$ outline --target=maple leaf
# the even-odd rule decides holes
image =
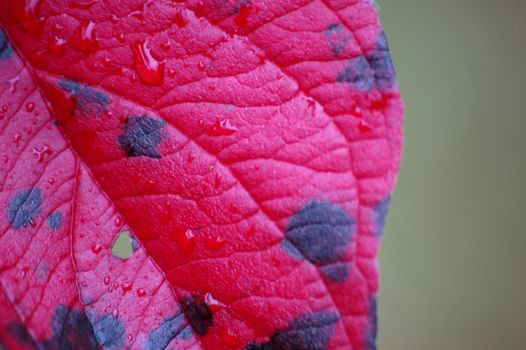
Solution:
[[[375,348],[378,273],[376,258],[401,155],[403,106],[388,48],[375,8],[369,1],[347,0],[108,1],[92,0],[5,0],[0,6],[0,347],[19,349],[277,349],[314,350],[337,349],[370,350]],[[121,255],[113,249],[116,242],[127,242],[129,253]]]

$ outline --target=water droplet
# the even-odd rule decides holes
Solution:
[[[7,163],[8,161],[8,157],[4,155],[2,158],[3,163]]]
[[[86,281],[84,281],[80,284],[84,287],[87,287],[88,285]]]
[[[168,68],[167,74],[169,77],[174,78],[176,77],[176,73],[175,69],[171,68],[169,70]]]
[[[196,244],[195,239],[195,235],[192,230],[188,229],[181,230],[177,230],[172,233],[172,238],[176,243],[180,250],[181,250],[182,254],[186,255],[192,252],[195,248]]]
[[[111,59],[109,56],[104,56],[103,60],[103,64],[107,66],[111,63],[112,60]]]
[[[168,51],[171,47],[171,45],[169,41],[165,41],[162,45],[161,43],[161,49],[165,50],[163,51]]]
[[[87,1],[70,1],[68,4],[70,8],[75,9],[90,9],[96,2],[97,4],[97,0],[89,0]]]
[[[133,341],[133,337],[130,333],[127,337],[128,342],[131,343]]]
[[[101,245],[97,243],[96,243],[92,245],[91,249],[94,254],[98,254],[100,253],[102,249],[102,245]]]
[[[211,293],[206,293],[204,299],[206,303],[210,308],[213,311],[218,311],[223,309],[226,308],[226,305],[222,303],[213,297]]]
[[[52,185],[55,183],[55,179],[54,178],[50,178],[48,181],[49,184]]]
[[[44,145],[40,147],[34,147],[32,148],[32,152],[37,158],[38,162],[40,162],[44,161],[46,155],[48,156],[52,155],[53,151],[52,150],[49,146],[45,145]]]
[[[43,29],[44,22],[43,18],[38,16],[39,9],[41,4],[41,0],[20,0],[13,2],[12,10],[13,12],[13,17],[20,23],[23,29],[27,32],[31,34],[35,34],[39,32]]]
[[[363,120],[359,123],[358,128],[358,130],[362,133],[366,133],[372,131],[372,127],[364,121]]]
[[[142,288],[138,288],[137,290],[137,294],[139,297],[143,297],[147,294],[146,290]]]
[[[191,153],[189,153],[188,156],[188,162],[191,163],[192,163],[195,158],[195,157],[196,156]]]
[[[121,287],[124,292],[127,292],[131,290],[132,288],[132,283],[127,281],[121,283]]]
[[[8,106],[4,104],[2,107],[2,112],[7,112],[8,110]]]
[[[215,179],[214,184],[216,188],[219,188],[221,184],[222,176],[221,174],[217,173],[215,177]]]
[[[96,34],[95,23],[91,21],[83,20],[80,24],[76,31],[71,40],[72,45],[77,49],[84,52],[90,52],[95,51],[99,48],[99,44],[96,38]]]
[[[226,242],[221,236],[217,236],[215,237],[206,237],[205,242],[206,247],[211,250],[219,250],[226,246]]]
[[[103,281],[105,285],[109,285],[110,281],[110,277],[109,276],[105,276],[103,280]]]
[[[227,118],[222,120],[216,119],[216,121],[215,125],[208,130],[207,133],[210,136],[226,136],[234,134],[238,129],[230,123],[229,119]]]
[[[120,217],[116,217],[114,221],[115,226],[117,227],[121,227],[123,224],[123,219],[119,216]]]
[[[35,105],[33,102],[27,102],[26,105],[26,109],[29,113],[30,112],[34,111]]]
[[[143,83],[151,85],[161,85],[164,80],[164,73],[165,65],[164,61],[160,61],[153,56],[150,50],[147,46],[147,41],[143,40],[137,42],[131,46],[135,63],[134,67]]]
[[[25,278],[26,277],[29,270],[29,268],[28,267],[24,267],[20,270],[20,274],[21,278]]]
[[[205,66],[204,62],[200,61],[197,65],[198,70],[203,71],[207,70],[206,69],[206,64]]]
[[[22,138],[22,134],[17,132],[13,136],[13,141],[18,147],[18,145]]]
[[[181,28],[185,26],[186,24],[186,19],[183,13],[182,12],[178,12],[175,16],[175,22],[177,26]]]
[[[117,15],[113,14],[112,14],[110,18],[110,21],[114,24],[118,23],[119,19]]]
[[[212,82],[210,84],[209,82],[208,88],[213,91],[216,89],[216,84]]]
[[[63,54],[65,50],[65,46],[66,42],[65,40],[56,36],[53,36],[49,41],[49,49],[54,55],[59,56]]]

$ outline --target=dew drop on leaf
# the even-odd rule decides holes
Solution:
[[[131,282],[126,281],[121,283],[121,287],[124,292],[127,292],[131,290],[133,286]]]
[[[71,40],[72,45],[77,49],[83,52],[89,53],[95,51],[99,48],[99,44],[96,36],[96,32],[95,23],[91,21],[83,20],[78,27],[73,36]]]
[[[105,276],[103,280],[103,281],[105,285],[109,285],[110,281],[110,277],[109,276]]]
[[[101,252],[102,248],[102,246],[100,244],[96,243],[92,245],[91,249],[94,254],[99,254]]]
[[[54,55],[59,56],[63,54],[65,50],[65,46],[66,42],[65,40],[56,36],[53,36],[49,41],[49,49]]]
[[[230,123],[229,118],[228,120],[227,118],[222,120],[216,119],[216,123],[206,132],[210,136],[228,136],[234,134],[238,129]]]
[[[206,247],[211,250],[219,250],[223,248],[226,244],[226,241],[221,236],[218,236],[214,237],[206,237],[205,242]]]
[[[26,110],[29,112],[33,112],[35,107],[35,103],[33,102],[27,102],[26,105]]]
[[[147,294],[146,290],[142,288],[138,288],[137,290],[137,294],[139,297],[143,297]]]
[[[140,79],[144,84],[153,85],[161,85],[164,81],[164,77],[165,63],[154,57],[147,45],[147,40],[142,40],[134,43],[131,47],[135,63],[134,66],[138,74]]]

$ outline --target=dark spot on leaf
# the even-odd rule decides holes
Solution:
[[[377,300],[375,296],[371,296],[369,299],[369,319],[368,326],[366,330],[365,338],[366,344],[366,350],[376,350],[377,323]]]
[[[62,222],[62,213],[57,211],[57,212],[52,213],[48,218],[47,221],[49,227],[51,231],[57,231],[59,228]]]
[[[0,26],[0,61],[4,61],[10,58],[12,54],[13,50],[11,45],[4,30]]]
[[[345,29],[341,23],[331,23],[327,28],[325,32],[325,36],[327,40],[333,54],[336,57],[340,56],[343,52],[352,38],[352,34]]]
[[[383,233],[388,212],[390,204],[391,197],[389,195],[388,197],[381,201],[375,206],[373,214],[374,216],[374,222],[376,227],[376,231],[375,234],[377,237],[381,237]]]
[[[37,188],[32,188],[32,189],[20,191],[10,201],[8,205],[7,216],[9,221],[13,227],[17,229],[24,228],[32,224],[37,215],[41,214],[42,208],[42,198],[41,191]]]
[[[334,263],[321,267],[321,271],[322,271],[324,276],[325,276],[334,282],[339,283],[341,283],[345,281],[348,277],[348,267],[347,263]]]
[[[183,314],[179,314],[171,317],[166,318],[160,326],[155,330],[150,333],[146,341],[145,348],[147,350],[165,349],[172,340],[180,333],[185,329],[186,325],[185,319]]]
[[[158,149],[162,139],[162,130],[166,123],[162,120],[152,118],[146,115],[139,117],[133,116],[126,118],[123,134],[118,137],[118,141],[122,150],[123,150],[128,157],[143,156],[159,159],[160,155]]]
[[[67,80],[62,80],[59,84],[60,87],[74,97],[76,109],[84,116],[105,114],[106,108],[110,101],[110,100],[107,94],[75,81]]]
[[[33,338],[27,329],[25,325],[19,322],[12,322],[7,325],[7,330],[10,336],[20,344],[26,344],[32,347],[37,348],[36,344]]]
[[[64,305],[59,305],[57,308],[52,320],[53,337],[49,340],[44,341],[40,347],[47,350],[75,350],[79,349],[86,350],[98,350],[100,346],[95,336],[92,325],[85,313],[78,309],[73,309]]]
[[[284,246],[289,253],[296,257],[298,252],[308,260],[317,265],[333,265],[322,272],[328,272],[327,277],[341,283],[341,278],[347,274],[341,270],[346,269],[346,264],[334,265],[335,263],[340,263],[347,253],[347,249],[355,231],[355,222],[347,213],[344,209],[329,201],[321,201],[316,200],[308,203],[295,214],[291,219],[288,225],[285,237]]]
[[[190,295],[185,295],[181,302],[181,306],[186,318],[194,330],[198,335],[202,336],[206,335],[207,331],[213,324],[213,317],[212,312],[210,308],[204,300],[204,299],[197,295],[192,296]]]
[[[396,77],[385,34],[382,32],[379,36],[375,50],[371,54],[359,56],[350,60],[349,64],[337,75],[336,80],[342,83],[351,83],[357,89],[363,91],[370,91],[375,87],[382,91],[391,88],[396,82]]]
[[[95,336],[97,339],[99,344],[105,348],[103,349],[120,349],[124,345],[125,339],[125,330],[123,322],[119,318],[114,316],[111,314],[107,314],[103,316],[94,315],[96,316],[91,317]]]
[[[338,315],[333,312],[322,311],[320,312],[306,314],[299,317],[291,323],[287,329],[279,330],[275,331],[267,343],[252,343],[247,346],[245,350],[327,350],[330,342],[335,326],[339,319]]]

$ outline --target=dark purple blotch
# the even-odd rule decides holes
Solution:
[[[100,345],[97,340],[92,326],[88,318],[84,312],[78,309],[71,308],[65,305],[58,305],[52,320],[53,337],[41,343],[39,348],[49,350],[53,350],[57,349],[64,350],[74,350],[78,349],[89,350],[96,350],[100,349]]]
[[[337,75],[336,80],[342,83],[350,83],[358,90],[366,92],[370,91],[375,87],[381,91],[387,90],[393,87],[396,83],[396,77],[388,46],[387,40],[385,35],[382,31],[378,38],[375,50],[369,54],[359,56],[350,60],[347,66]]]
[[[201,336],[205,336],[209,329],[213,324],[213,315],[211,310],[209,306],[202,298],[197,295],[193,295],[186,294],[183,298],[180,303],[183,312],[195,333]]]
[[[95,336],[99,344],[105,349],[120,349],[124,345],[126,332],[122,320],[112,314],[99,315],[90,313],[90,318]]]
[[[325,277],[337,283],[341,283],[347,280],[349,274],[348,269],[348,264],[343,262],[337,262],[339,263],[334,263],[323,266],[320,269]]]
[[[325,36],[330,47],[333,55],[336,57],[340,56],[343,52],[352,38],[352,34],[345,30],[345,27],[340,23],[331,23],[327,28],[325,32]]]
[[[384,199],[377,203],[378,204],[374,207],[373,216],[374,222],[376,227],[375,236],[380,237],[384,234],[383,233],[389,208],[390,206],[391,196],[389,196]]]
[[[283,243],[283,247],[295,258],[304,257],[315,265],[320,266],[327,277],[336,282],[343,282],[347,275],[347,267],[344,260],[356,229],[355,222],[343,208],[327,200],[315,200],[308,203],[293,216],[289,222]]]
[[[47,220],[48,225],[51,231],[55,232],[56,231],[60,228],[62,221],[62,217],[63,217],[61,212],[56,211],[49,216]]]
[[[9,201],[7,211],[7,217],[10,224],[17,229],[24,228],[32,224],[37,216],[42,212],[42,196],[41,191],[37,188],[32,188],[27,190],[23,190],[19,192]]]
[[[71,80],[62,80],[59,84],[60,88],[67,92],[75,98],[75,106],[81,115],[87,116],[92,115],[100,115],[106,113],[106,108],[110,101],[110,99],[108,95],[87,85]]]
[[[376,350],[377,323],[377,300],[376,296],[371,296],[369,299],[369,311],[368,320],[369,318],[368,326],[366,329],[365,339],[366,345],[366,350]]]
[[[28,345],[32,348],[38,348],[35,341],[24,324],[20,322],[14,321],[7,324],[7,331],[12,338],[19,343]]]
[[[271,337],[267,342],[262,343],[252,342],[244,350],[327,350],[339,317],[337,313],[329,311],[319,311],[321,312],[310,313],[300,316],[296,319],[285,329],[275,331]]]
[[[152,118],[146,115],[138,117],[136,116],[131,116],[126,119],[123,132],[118,138],[118,142],[121,148],[128,157],[144,156],[157,159],[161,158],[158,149],[162,139],[162,131],[166,123],[164,120]]]
[[[9,59],[13,53],[13,49],[6,34],[4,30],[0,26],[0,61],[4,61]]]
[[[145,344],[144,349],[147,350],[165,349],[173,339],[183,331],[187,325],[184,314],[180,314],[170,317],[166,318],[161,324],[158,328],[151,332],[148,337]]]

